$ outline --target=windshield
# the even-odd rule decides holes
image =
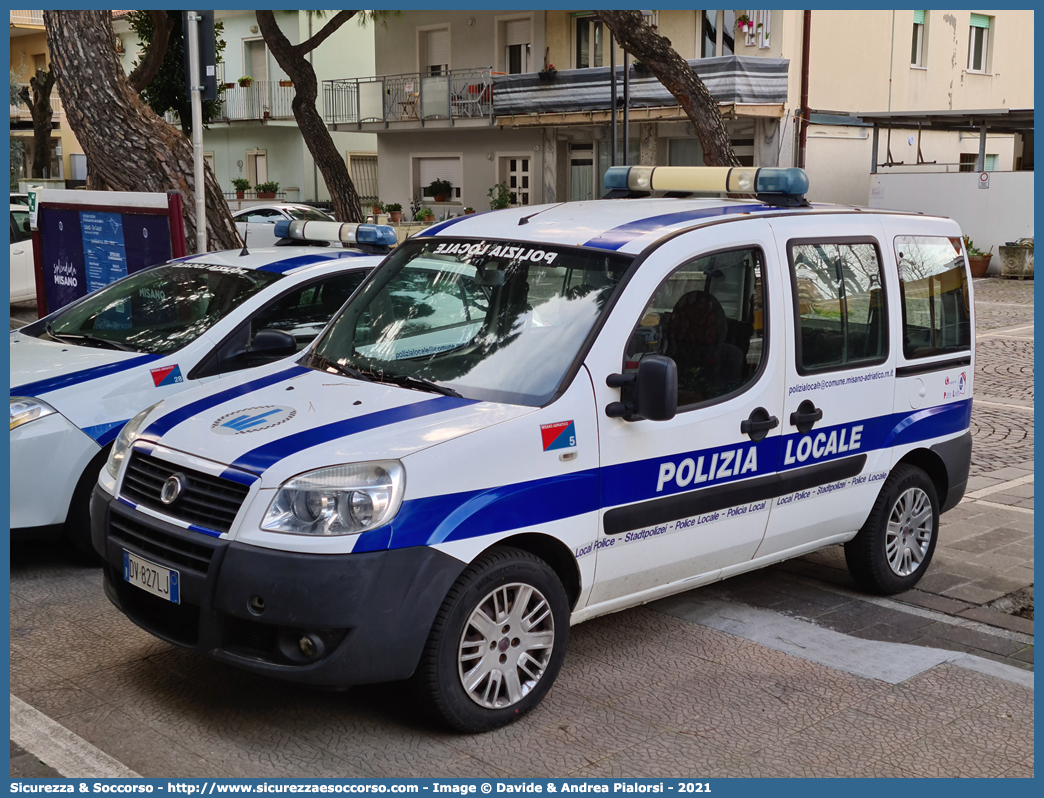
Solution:
[[[332,221],[333,217],[321,211],[313,209],[284,208],[284,212],[290,216],[292,220],[315,221]]]
[[[161,354],[176,350],[192,342],[223,317],[283,275],[241,268],[193,263],[170,263],[141,271],[88,295],[83,301],[58,314],[38,335],[42,338],[55,338],[72,343]]]
[[[552,398],[631,262],[629,256],[579,249],[495,241],[457,241],[441,238],[410,242],[397,249],[345,307],[319,341],[313,353],[312,366],[322,368],[333,364],[383,382],[410,377],[433,383],[473,399],[539,406]]]

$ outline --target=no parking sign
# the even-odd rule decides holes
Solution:
[[[982,172],[979,174],[978,187],[981,189],[989,189],[989,184],[990,178],[988,172]]]

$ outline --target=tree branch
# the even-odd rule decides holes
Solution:
[[[346,22],[360,12],[357,10],[342,10],[335,15],[323,28],[306,41],[296,45],[294,49],[301,55],[306,54],[317,47]]]
[[[133,90],[138,93],[144,90],[158,73],[165,57],[173,25],[167,12],[162,10],[154,10],[150,12],[154,29],[154,34],[151,42],[141,61],[128,76],[128,80]]]

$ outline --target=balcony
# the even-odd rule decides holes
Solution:
[[[468,126],[488,126],[494,123],[493,100],[493,81],[496,74],[487,68],[455,70],[435,75],[416,73],[323,81],[324,119],[333,129],[358,129],[415,128],[430,125],[445,127],[461,124]]]
[[[12,123],[19,122],[31,122],[32,118],[29,107],[25,104],[20,102],[10,106],[10,119]],[[62,117],[62,107],[57,88],[51,90],[50,101],[52,112],[52,122],[60,121]]]
[[[12,27],[31,27],[43,29],[43,10],[10,10],[10,23]]]
[[[295,88],[286,81],[255,80],[249,85],[226,84],[222,95],[220,115],[211,122],[224,122],[270,120],[293,120],[292,103],[295,93]]]
[[[596,123],[608,120],[611,98],[609,66],[596,68],[558,71],[550,80],[536,72],[494,77],[494,111],[498,125],[534,125]],[[688,64],[703,81],[726,115],[781,117],[787,100],[789,63],[787,59],[745,56],[728,56],[689,60]],[[632,65],[629,78],[631,121],[649,119],[687,119],[672,94],[649,72],[636,70]],[[623,66],[616,66],[618,104],[622,102]]]

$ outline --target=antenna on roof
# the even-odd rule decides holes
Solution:
[[[244,243],[243,248],[239,254],[240,257],[249,255],[247,247],[247,241],[249,229],[249,224],[245,222],[244,225],[244,230],[243,241]]]

